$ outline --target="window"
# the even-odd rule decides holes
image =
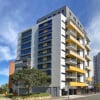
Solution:
[[[65,45],[65,43],[63,42],[61,43]]]
[[[51,75],[51,70],[46,70],[46,74],[48,75]]]
[[[65,32],[65,28],[63,27],[62,28]]]
[[[70,17],[72,15],[70,11],[69,13]]]
[[[66,50],[62,49],[63,52],[66,52],[64,51]]]
[[[45,50],[44,49],[43,54],[47,53],[47,50]]]
[[[63,20],[62,21],[65,25],[65,21]]]
[[[47,64],[43,64],[43,66],[42,64],[43,68],[47,68]]]
[[[31,35],[32,31],[33,30],[28,30],[30,31],[24,32],[22,33],[22,37],[29,35]]]
[[[25,44],[20,45],[22,46],[21,47],[22,49],[31,47],[31,43],[29,42]]]
[[[64,14],[64,10],[62,10],[62,14]]]
[[[62,34],[62,35],[65,39],[65,35]]]
[[[21,40],[23,41],[20,42],[24,43],[23,42],[31,41],[31,36],[28,37]]]
[[[48,45],[49,44],[45,43],[44,42],[43,47],[48,46]]]
[[[57,13],[60,14],[60,12]]]
[[[23,50],[21,50],[21,54],[26,54],[31,53],[31,48]]]
[[[74,21],[76,21],[76,19],[77,18],[73,17]]]
[[[45,57],[44,56],[43,61],[46,61],[47,59],[47,57]]]

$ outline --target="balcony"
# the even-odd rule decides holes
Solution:
[[[65,33],[68,35],[71,35],[75,37],[77,37],[77,36],[76,32],[72,31],[73,30],[69,30]]]
[[[77,65],[77,60],[75,59],[67,58],[66,61],[67,64]]]
[[[84,38],[84,34],[78,26],[70,19],[70,21],[69,19],[66,27],[69,29],[75,30],[77,32],[77,36],[78,35],[83,38]]]
[[[66,79],[75,79],[78,78],[74,75],[66,75]]]
[[[77,51],[77,47],[76,46],[72,44],[68,44],[67,46],[66,44],[66,49],[73,50]]]
[[[86,60],[91,61],[91,59],[89,55],[87,55],[85,56]]]
[[[85,46],[87,50],[91,51],[91,49],[89,45],[88,44]]]
[[[73,36],[69,35],[66,40],[66,42],[73,43],[77,45],[77,48],[80,48],[84,50],[85,49],[83,45],[75,38]]]
[[[88,77],[85,79],[90,82],[92,81],[92,78]]]
[[[86,70],[92,71],[90,70],[92,70],[91,67],[87,66],[86,65]]]
[[[69,86],[73,86],[71,87],[75,86],[79,87],[83,87],[87,86],[87,84],[83,82],[69,82]]]
[[[69,57],[74,58],[72,57],[77,58],[77,60],[81,61],[85,61],[85,59],[75,52],[71,50],[68,51],[66,56]]]
[[[72,72],[76,72],[81,74],[85,74],[86,72],[86,71],[75,66],[69,66],[68,70],[66,71]]]
[[[21,60],[15,61],[15,66],[18,67],[27,67],[31,66],[31,63],[29,59],[25,59]]]

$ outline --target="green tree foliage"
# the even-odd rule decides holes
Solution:
[[[0,88],[0,93],[8,92],[9,91],[7,82],[6,84],[1,85]]]
[[[94,83],[94,86],[100,88],[100,83],[96,83],[95,85]]]
[[[22,85],[26,88],[28,88],[28,92],[29,94],[29,90],[33,87],[37,87],[44,86],[48,85],[48,78],[46,74],[47,73],[45,73],[42,71],[35,69],[22,69],[24,70],[20,70],[14,73],[13,77],[13,81],[15,85],[16,83],[19,84],[17,83],[24,84]]]

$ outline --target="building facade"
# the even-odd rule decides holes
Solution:
[[[65,6],[61,8],[56,10],[37,20],[37,23],[31,28],[19,33],[18,38],[17,54],[17,58],[15,64],[15,70],[23,69],[24,68],[28,67],[33,68],[37,68],[46,72],[46,73],[50,78],[50,84],[47,89],[47,92],[51,93],[54,96],[60,96],[64,94],[69,91],[70,94],[76,94],[82,90],[89,87],[91,84],[92,79],[90,76],[91,68],[89,64],[91,59],[89,55],[91,49],[89,45],[90,41],[84,28],[78,19],[74,14],[68,7]]]
[[[15,71],[15,62],[14,61],[10,61],[9,70],[9,78],[8,87],[10,91],[8,92],[12,92],[13,90],[13,80],[12,82],[13,75]]]
[[[100,53],[99,53],[95,56],[94,56],[93,60],[94,64],[94,84],[100,83]]]

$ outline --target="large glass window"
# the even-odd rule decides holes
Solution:
[[[31,41],[31,36],[28,37],[23,39],[22,38],[22,43],[25,42]]]
[[[52,20],[50,20],[46,22],[39,25],[39,29],[43,28],[44,27],[48,26],[52,24]]]
[[[27,58],[31,58],[31,55],[29,54],[27,55],[21,56],[21,59]]]
[[[39,44],[39,49],[40,49],[51,46],[51,42],[47,42],[45,43]]]
[[[27,48],[31,47],[31,42],[24,44],[21,45],[21,49]]]
[[[47,69],[51,68],[51,63],[46,63],[44,64],[40,64],[38,65],[38,69]]]
[[[21,50],[21,53],[22,55],[31,53],[31,48],[23,50]]]
[[[28,30],[30,31],[27,31],[23,33],[22,32],[22,37],[27,37],[25,36],[31,35],[32,31],[33,30]]]
[[[52,39],[51,34],[44,36],[40,38],[39,37],[39,42],[40,42],[51,39],[51,37]]]

